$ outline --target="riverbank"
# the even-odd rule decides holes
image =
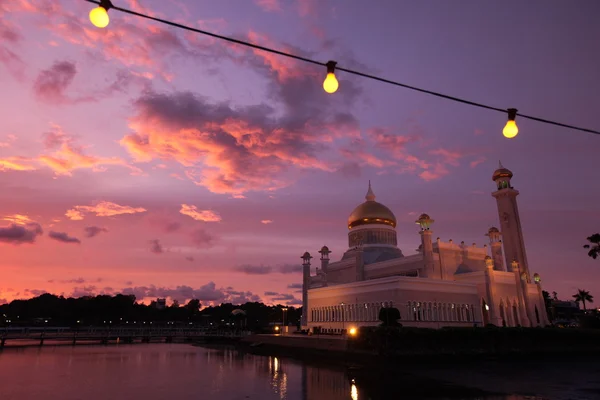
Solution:
[[[350,376],[358,382],[377,388],[380,381],[404,381],[412,384],[403,384],[398,396],[406,396],[407,386],[413,387],[415,398],[420,397],[427,388],[418,389],[419,382],[432,382],[450,393],[452,388],[479,390],[497,394],[499,399],[589,399],[600,398],[600,365],[597,361],[600,351],[596,348],[589,350],[580,346],[577,351],[569,351],[577,345],[539,351],[471,353],[459,352],[452,354],[438,354],[415,348],[411,353],[387,355],[376,352],[352,349],[343,338],[318,338],[302,336],[254,335],[243,339],[237,345],[238,350],[250,354],[298,360],[304,364],[344,370]],[[475,396],[479,398],[492,398],[485,396]],[[512,396],[507,393],[521,395]]]
[[[479,360],[549,360],[596,357],[600,356],[600,332],[592,331],[564,331],[545,329],[491,329],[439,331],[408,329],[404,328],[393,332],[386,330],[360,332],[357,337],[288,335],[252,335],[241,339],[238,345],[240,349],[254,354],[284,356],[308,360],[312,359],[327,360],[335,363],[369,365],[383,362],[442,363],[468,362]]]

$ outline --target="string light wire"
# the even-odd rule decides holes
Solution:
[[[256,44],[192,27],[171,21],[152,16],[132,10],[117,6],[113,3],[110,9],[157,22],[174,27],[208,36],[218,39],[285,57],[320,66],[327,67],[327,63],[318,61],[305,57]],[[341,67],[336,65],[335,70],[340,71],[400,87],[461,103],[506,114],[508,110],[468,100],[413,86],[388,79],[373,75]],[[533,116],[517,113],[518,117],[543,123],[567,128],[579,131],[600,135],[600,131],[576,126]],[[97,5],[102,5],[100,0],[83,0]]]

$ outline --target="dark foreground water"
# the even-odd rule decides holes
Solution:
[[[472,367],[424,366],[404,367],[402,372],[385,369],[380,371],[318,366],[284,358],[249,355],[227,348],[209,349],[178,344],[150,344],[142,345],[54,347],[7,349],[0,352],[0,400],[81,400],[161,400],[165,399],[182,400],[214,399],[223,400],[253,399],[260,400],[315,400],[449,399],[515,400],[530,399],[600,399],[600,370],[593,360],[590,365],[565,365],[563,370],[559,363],[547,369],[548,363],[525,365],[521,363],[508,367],[489,364]],[[521,372],[532,368],[536,371]]]

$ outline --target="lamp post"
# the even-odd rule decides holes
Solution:
[[[345,323],[345,310],[344,308],[345,304],[343,302],[339,305],[341,305],[342,325],[342,334],[344,333]]]
[[[287,309],[289,308],[285,307],[283,308],[282,309],[282,326],[285,327],[286,325],[286,312],[289,310]]]

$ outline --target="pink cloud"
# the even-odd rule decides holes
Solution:
[[[154,159],[174,160],[189,168],[185,175],[195,183],[206,187],[213,192],[239,195],[251,190],[276,190],[292,183],[283,177],[283,173],[292,166],[302,169],[314,169],[334,171],[333,164],[319,160],[315,154],[317,148],[311,143],[326,139],[324,133],[329,132],[329,125],[322,120],[317,128],[307,130],[292,125],[292,121],[277,121],[271,117],[273,110],[265,104],[235,109],[226,104],[211,104],[191,93],[177,92],[171,95],[147,93],[135,102],[137,114],[129,123],[135,132],[124,137],[120,142],[138,162],[147,162]]]
[[[486,161],[487,159],[487,158],[482,156],[482,157],[477,158],[477,159],[470,162],[470,167],[473,168],[482,163]]]
[[[4,172],[7,171],[32,171],[37,169],[31,164],[32,160],[27,158],[18,156],[5,158],[4,159],[0,158],[0,171]]]
[[[15,142],[17,138],[15,135],[10,134],[8,135],[7,136],[6,141],[2,142],[0,142],[0,148],[7,148],[11,147],[14,142]]]
[[[217,213],[210,210],[199,210],[195,205],[182,204],[181,206],[180,213],[188,216],[194,219],[199,221],[210,222],[221,222],[221,216]]]
[[[44,143],[47,149],[60,147],[51,154],[45,154],[38,157],[38,162],[52,169],[56,174],[61,175],[71,176],[73,171],[77,169],[90,169],[97,172],[103,171],[105,167],[110,165],[121,166],[130,169],[132,174],[141,174],[142,170],[117,157],[101,157],[88,155],[84,154],[83,147],[76,145],[73,137],[66,134],[57,125],[53,125],[53,130],[44,134]]]
[[[454,166],[459,166],[459,160],[465,156],[465,154],[458,151],[454,151],[441,148],[437,148],[439,149],[432,150],[428,153],[435,155],[441,156],[445,163]]]
[[[279,1],[280,0],[255,0],[255,2],[259,7],[265,11],[270,12],[274,12],[281,11],[281,5]]]
[[[268,219],[261,220],[261,223],[264,224],[269,224],[273,223],[273,221]]]
[[[107,217],[126,214],[133,214],[146,212],[146,209],[138,207],[123,206],[112,202],[102,201],[93,206],[88,206],[78,205],[68,210],[65,214],[70,220],[83,220],[87,214],[94,214],[98,217]]]
[[[14,214],[12,215],[8,215],[3,217],[2,220],[10,222],[11,224],[20,225],[26,225],[34,222],[29,216],[20,214]]]
[[[430,169],[424,171],[419,174],[419,177],[426,181],[430,181],[438,179],[449,174],[450,172],[443,164],[437,163]]]

